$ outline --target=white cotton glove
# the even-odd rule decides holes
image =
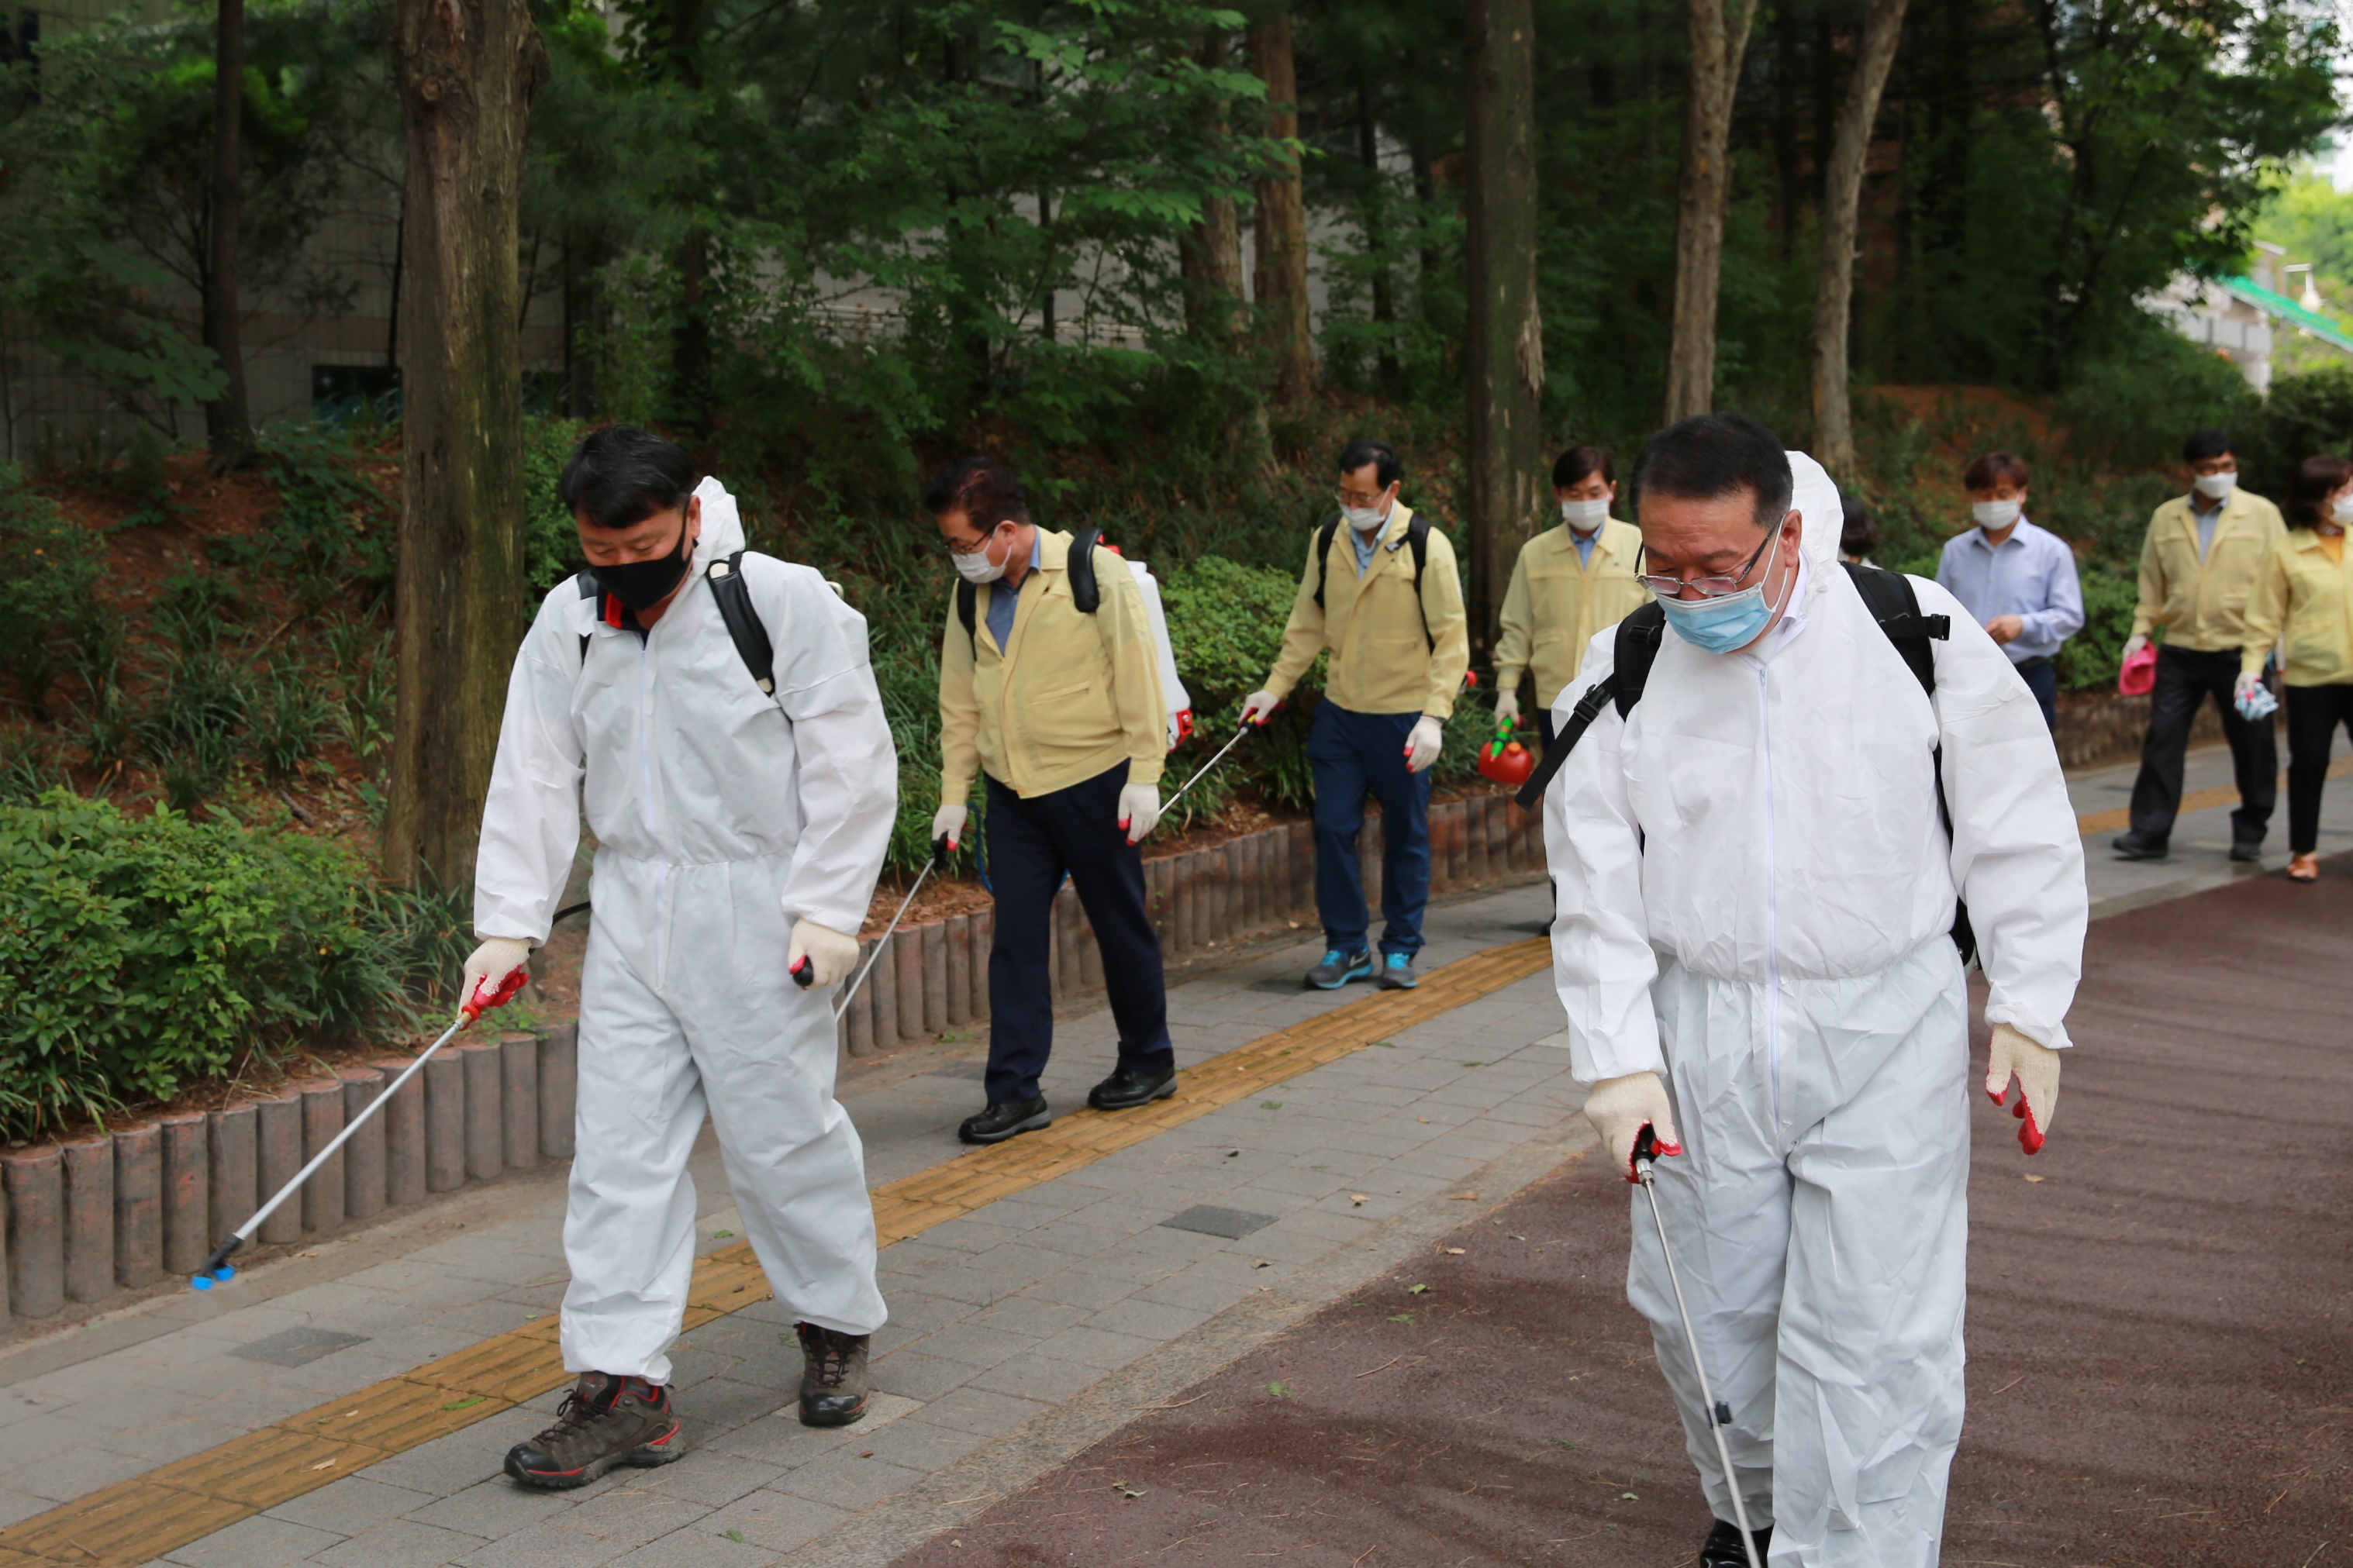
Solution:
[[[803,918],[795,921],[788,944],[787,973],[798,972],[805,959],[811,969],[810,983],[815,988],[828,989],[849,976],[859,958],[859,944],[856,938]]]
[[[1155,784],[1128,784],[1122,788],[1118,801],[1118,821],[1127,831],[1127,841],[1132,844],[1138,843],[1150,833],[1161,816],[1159,794]]]
[[[1251,693],[1245,699],[1240,716],[1240,724],[1263,724],[1278,705],[1278,700],[1270,691],[1259,690]]]
[[[1437,718],[1425,714],[1412,727],[1404,753],[1409,773],[1417,773],[1426,771],[1436,762],[1442,746],[1442,724]]]
[[[944,838],[950,850],[956,848],[968,816],[968,805],[962,804],[940,805],[932,821],[929,837],[931,842],[936,844]]]
[[[2128,637],[2124,647],[2121,657],[2122,661],[2128,662],[2147,648],[2149,645],[2149,637],[2144,634],[2136,634]]]
[[[1515,689],[1499,691],[1494,707],[1494,715],[1499,727],[1508,721],[1516,727],[1521,716],[1521,707],[1517,692]]]
[[[1599,1135],[1615,1165],[1625,1167],[1630,1183],[1636,1180],[1632,1157],[1639,1132],[1644,1125],[1651,1126],[1659,1154],[1678,1155],[1683,1152],[1672,1122],[1672,1112],[1662,1080],[1656,1073],[1645,1071],[1603,1080],[1592,1087],[1583,1110]]]
[[[528,980],[527,963],[533,944],[521,939],[495,937],[486,939],[465,962],[461,984],[461,1009],[471,1018],[506,1003]]]
[[[1994,1025],[1985,1090],[1997,1107],[2004,1104],[2013,1074],[2021,1089],[2013,1114],[2022,1121],[2017,1135],[2024,1152],[2031,1156],[2042,1147],[2055,1114],[2061,1069],[2060,1052],[2037,1043],[2006,1023]]]

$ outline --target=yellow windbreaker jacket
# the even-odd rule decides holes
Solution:
[[[1641,536],[1635,525],[1611,518],[1602,525],[1588,563],[1581,558],[1569,528],[1564,523],[1545,530],[1522,547],[1504,595],[1495,660],[1498,692],[1515,690],[1524,669],[1533,667],[1538,707],[1548,710],[1577,674],[1588,644],[1595,634],[1616,624],[1651,597],[1634,576]]]
[[[2260,672],[2266,654],[2284,637],[2284,682],[2294,687],[2353,683],[2353,550],[2340,562],[2332,562],[2311,529],[2296,529],[2274,544],[2262,563],[2246,612],[2246,640],[2242,652],[2242,672]]]
[[[1453,548],[1441,531],[1430,530],[1419,599],[1414,590],[1415,563],[1406,540],[1412,511],[1397,504],[1361,579],[1348,526],[1335,529],[1330,549],[1324,606],[1314,603],[1319,574],[1312,534],[1300,584],[1267,689],[1279,700],[1288,695],[1322,651],[1332,654],[1324,696],[1345,710],[1370,713],[1424,713],[1442,720],[1450,716],[1469,660],[1466,616]]]
[[[2248,638],[2244,611],[2267,551],[2287,531],[2276,505],[2265,499],[2238,489],[2226,500],[2205,556],[2200,558],[2196,521],[2187,497],[2175,497],[2158,507],[2146,531],[2133,634],[2144,636],[2163,626],[2167,645],[2195,651],[2218,651],[2241,647]]]
[[[1159,685],[1157,647],[1133,574],[1120,556],[1098,545],[1092,558],[1101,597],[1095,614],[1082,614],[1072,601],[1067,570],[1072,535],[1039,530],[1039,561],[1020,586],[1008,645],[1001,652],[987,626],[987,607],[998,584],[978,586],[974,633],[966,635],[951,595],[941,645],[942,802],[962,803],[982,770],[1027,798],[1078,784],[1127,760],[1130,784],[1157,784],[1164,768],[1166,719]]]

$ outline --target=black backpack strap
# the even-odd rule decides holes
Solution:
[[[1620,622],[1613,637],[1613,672],[1585,691],[1567,721],[1545,753],[1536,769],[1514,797],[1522,809],[1534,810],[1568,755],[1604,707],[1614,704],[1622,721],[1641,698],[1659,649],[1665,624],[1664,611],[1655,602],[1646,603]]]
[[[1080,530],[1073,539],[1066,566],[1073,604],[1080,613],[1092,616],[1097,613],[1102,600],[1092,555],[1102,538],[1102,531],[1090,527]]]
[[[1850,562],[1841,563],[1881,628],[1915,675],[1925,693],[1933,700],[1936,685],[1933,643],[1950,638],[1950,617],[1945,615],[1925,616],[1920,613],[1916,593],[1909,578],[1901,574]],[[1965,900],[1957,900],[1951,934],[1965,966],[1977,959],[1977,944]],[[1942,743],[1937,744],[1932,755],[1939,816],[1950,840],[1953,826],[1942,773]]]
[[[1342,520],[1337,513],[1321,526],[1316,534],[1316,561],[1317,581],[1314,600],[1319,610],[1324,607],[1330,549]]]
[[[957,618],[970,639],[976,641],[976,586],[968,580],[959,580],[955,591],[955,605]]]
[[[1925,692],[1932,697],[1936,689],[1933,642],[1946,640],[1950,637],[1950,619],[1947,615],[1922,616],[1911,581],[1901,574],[1852,562],[1841,563],[1882,629],[1919,681]]]
[[[1430,524],[1418,513],[1409,518],[1406,542],[1411,552],[1414,564],[1414,586],[1418,609],[1421,609],[1427,644],[1434,651],[1434,637],[1428,626],[1427,612],[1421,604],[1420,592],[1428,558]]]
[[[773,647],[768,635],[751,601],[749,591],[740,568],[744,552],[739,551],[722,561],[713,561],[705,573],[729,634],[745,667],[764,694],[774,696]]]

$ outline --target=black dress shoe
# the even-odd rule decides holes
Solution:
[[[984,1111],[964,1121],[957,1132],[964,1143],[988,1144],[1007,1140],[1023,1132],[1042,1129],[1050,1124],[1052,1117],[1046,1100],[1041,1097],[1026,1101],[989,1105]]]
[[[2112,841],[2112,847],[2118,858],[2128,860],[2152,860],[2165,858],[2168,852],[2168,840],[2147,837],[2128,830]]]
[[[2236,862],[2258,862],[2262,858],[2263,842],[2260,839],[2234,841],[2229,855],[2231,860]]]
[[[1717,1521],[1702,1548],[1698,1561],[1698,1568],[1750,1568],[1738,1528],[1734,1523]],[[1773,1527],[1767,1525],[1753,1529],[1751,1534],[1759,1565],[1766,1560]]]
[[[1175,1094],[1177,1072],[1173,1063],[1163,1068],[1142,1068],[1122,1062],[1111,1075],[1089,1091],[1088,1105],[1100,1110],[1118,1110],[1135,1108]]]

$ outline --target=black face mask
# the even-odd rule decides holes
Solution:
[[[671,552],[659,557],[594,568],[598,584],[633,611],[643,612],[659,603],[676,588],[688,571],[687,531],[682,518],[677,544]]]

